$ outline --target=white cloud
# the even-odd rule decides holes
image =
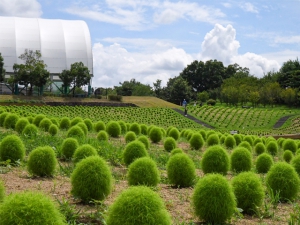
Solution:
[[[258,9],[252,4],[248,2],[244,2],[246,3],[240,3],[239,5],[240,9],[241,7],[244,11],[254,13],[259,13]]]
[[[300,44],[300,35],[296,36],[279,36],[275,37],[274,41],[275,43],[284,44],[298,44],[296,43]]]
[[[4,16],[8,16],[27,17],[40,17],[42,14],[41,6],[39,2],[36,0],[21,0],[23,1],[17,0],[1,0],[0,3],[0,15]]]
[[[275,52],[262,54],[263,57],[273,60],[277,61],[280,65],[281,65],[289,60],[295,60],[296,58],[300,58],[300,50],[297,51],[293,50],[286,49],[286,50]]]

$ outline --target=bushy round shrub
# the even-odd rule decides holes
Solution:
[[[252,156],[248,149],[247,149],[243,147],[236,147],[231,154],[230,158],[231,164],[231,170],[238,173],[241,172],[246,171],[250,171],[252,166]]]
[[[141,135],[143,136],[140,136],[136,139],[141,142],[145,145],[145,147],[147,151],[150,147],[150,142],[147,136]]]
[[[260,138],[255,138],[253,144],[254,146],[259,143],[263,143],[262,139]]]
[[[254,150],[257,156],[258,155],[259,155],[265,152],[266,152],[266,146],[262,143],[264,142],[259,142],[254,146]]]
[[[293,152],[289,150],[285,150],[283,153],[283,157],[284,161],[286,161],[288,163],[292,160],[293,156]]]
[[[2,139],[1,143],[0,144],[0,160],[2,161],[11,160],[12,163],[14,163],[19,160],[21,161],[24,159],[25,155],[25,147],[22,141],[19,136],[15,135],[16,134],[11,134]]]
[[[8,195],[0,206],[0,219],[1,217],[0,225],[11,225],[26,224],[35,225],[48,224],[65,225],[66,223],[64,216],[59,212],[59,210],[54,203],[49,197],[44,194],[34,191],[28,191],[24,192],[15,193]]]
[[[148,134],[150,139],[153,143],[157,143],[161,141],[163,137],[163,135],[162,130],[158,127],[155,126],[151,128],[149,133]]]
[[[255,173],[251,172],[244,172],[239,174],[233,178],[232,183],[233,188],[237,203],[237,207],[243,209],[243,212],[245,212],[248,214],[253,214],[257,212],[257,208],[258,208],[262,205],[264,198],[265,195],[264,190],[262,183],[260,179]]]
[[[91,119],[86,118],[86,119],[83,120],[83,121],[85,124],[88,130],[88,131],[92,131],[93,129],[93,123]]]
[[[127,132],[127,127],[125,122],[123,121],[118,121],[119,124],[121,128],[121,133],[124,134]],[[105,129],[106,128],[102,129],[105,130]]]
[[[207,139],[210,135],[215,134],[217,133],[213,130],[208,130],[206,133],[206,137]]]
[[[129,130],[134,132],[136,135],[140,135],[141,133],[141,129],[140,124],[139,124],[135,122],[130,125],[130,129]]]
[[[106,130],[109,135],[109,136],[114,137],[118,137],[121,133],[121,128],[118,122],[114,121],[110,121],[106,126]]]
[[[131,225],[135,224],[142,225],[171,225],[172,223],[169,213],[166,209],[162,200],[158,194],[147,187],[141,186],[134,186],[127,189],[120,194],[115,201],[110,207],[108,211],[108,217],[106,221],[107,225]]]
[[[36,137],[38,133],[38,128],[33,124],[29,124],[27,125],[26,125],[22,132],[22,135],[30,137]]]
[[[253,141],[254,143],[252,136],[248,135],[246,135],[243,140],[244,141],[248,142],[252,148],[253,145]]]
[[[242,141],[243,139],[241,135],[239,134],[234,134],[233,137],[234,137],[236,141],[236,145],[238,146]]]
[[[177,147],[177,143],[175,139],[171,137],[167,137],[166,139],[165,137],[164,144],[164,149],[169,152],[170,152],[175,148]]]
[[[61,118],[59,125],[59,128],[63,130],[67,130],[69,129],[71,125],[71,121],[69,117],[65,117]]]
[[[74,126],[81,122],[83,122],[83,119],[82,118],[78,116],[78,117],[73,118],[71,121],[71,126]]]
[[[26,116],[27,120],[28,118],[29,123],[33,123],[33,121],[34,117],[32,116]]]
[[[7,129],[15,129],[15,126],[18,120],[19,120],[19,116],[18,115],[13,113],[9,113],[5,118],[4,123],[4,127]]]
[[[100,130],[97,135],[97,140],[102,141],[108,141],[109,137],[108,133],[104,130]]]
[[[295,169],[299,176],[300,174],[300,155],[297,155],[292,159],[291,164]]]
[[[70,137],[68,138],[66,138],[63,142],[61,147],[61,151],[62,157],[66,159],[70,159],[72,158],[75,151],[79,146],[79,144],[77,140],[77,139]]]
[[[204,141],[206,141],[206,136],[207,138],[206,133],[206,131],[201,129],[200,131],[199,129],[199,132],[201,135]]]
[[[54,150],[49,146],[46,146],[42,147],[38,147],[31,151],[29,155],[27,166],[28,172],[33,175],[40,176],[53,176],[56,168],[57,162],[56,156]]]
[[[53,124],[55,124],[58,128],[59,124],[58,118],[50,118],[50,119],[52,123]]]
[[[146,124],[142,124],[140,125],[141,129],[141,134],[143,135],[147,135],[148,134],[147,131],[148,128]]]
[[[151,186],[156,187],[160,180],[160,174],[156,164],[153,160],[148,157],[143,157],[137,159],[129,165],[127,174],[127,178],[129,185],[140,185]]]
[[[201,134],[197,132],[196,133],[192,133],[192,135],[189,141],[190,146],[192,149],[199,150],[204,146],[204,140]]]
[[[125,165],[129,166],[135,159],[143,157],[148,156],[148,154],[146,150],[145,145],[141,142],[137,140],[131,142],[126,145],[124,150],[123,153],[123,158]]]
[[[244,141],[243,141],[237,146],[239,147],[243,147],[247,149],[251,154],[252,151],[252,146],[248,143],[250,142]]]
[[[256,169],[257,173],[267,173],[273,164],[274,162],[272,156],[267,153],[263,153],[257,157],[256,162]]]
[[[184,151],[180,148],[176,148],[171,151],[171,156],[172,156],[179,153],[184,153]]]
[[[190,141],[192,137],[196,132],[194,131],[190,131],[186,132],[186,138],[189,142]]]
[[[300,181],[298,175],[295,170],[293,166],[285,162],[280,162],[276,163],[272,166],[267,174],[266,179],[266,185],[269,193],[278,194],[281,201],[288,201],[288,200],[292,201],[295,200],[298,195],[300,186]]]
[[[169,135],[169,131],[174,128],[176,127],[173,126],[169,126],[166,131],[166,132],[167,137]]]
[[[125,135],[125,139],[126,143],[128,143],[137,139],[136,133],[132,131],[128,131]]]
[[[174,140],[178,141],[177,140],[179,139],[180,135],[180,133],[178,129],[174,127],[172,128],[171,128],[168,134],[168,136],[174,138]]]
[[[231,149],[235,147],[236,145],[236,141],[234,137],[232,136],[234,135],[228,135],[225,137],[224,144],[226,147],[227,148]]]
[[[283,143],[285,140],[285,138],[281,137],[277,139],[277,142],[278,146],[282,147]]]
[[[179,153],[170,157],[167,163],[167,173],[170,185],[171,184],[180,187],[180,188],[185,187],[189,187],[193,185],[196,177],[195,168],[195,166],[193,162],[189,157],[188,155]]]
[[[216,145],[209,147],[204,153],[201,162],[201,167],[204,173],[219,173],[225,175],[226,175],[230,167],[230,163],[229,156],[225,149],[221,146],[220,145]]]
[[[77,163],[83,159],[88,157],[91,156],[97,156],[98,154],[95,148],[89,144],[84,144],[80,146],[74,151],[73,158],[72,158],[74,163]]]
[[[89,202],[91,200],[103,200],[111,193],[112,189],[112,177],[110,169],[105,161],[101,157],[97,156],[91,156],[81,160],[76,166],[71,176],[71,186],[72,186],[71,190],[71,194],[85,202]]]
[[[50,119],[46,118],[45,118],[41,120],[39,124],[39,128],[44,131],[48,132],[49,128],[50,127],[52,123]]]
[[[210,135],[209,135],[206,141],[206,145],[208,146],[219,145],[220,142],[219,137],[217,134],[212,134]]]
[[[46,118],[46,115],[42,114],[39,114],[35,116],[32,122],[36,127],[39,127],[39,123],[45,118]]]
[[[196,216],[198,216],[200,219],[213,224],[221,224],[225,222],[231,218],[234,213],[236,209],[236,203],[234,193],[231,186],[226,179],[222,175],[218,174],[209,174],[200,179],[196,185],[194,191],[192,198],[192,202]]]
[[[5,195],[5,188],[4,183],[0,178],[0,205],[4,199]]]
[[[292,139],[287,139],[283,142],[283,146],[282,147],[284,151],[287,150],[289,150],[293,152],[294,153],[296,152],[298,148],[296,142]]]
[[[219,138],[219,142],[220,144],[224,144],[226,137],[226,135],[221,135]]]
[[[85,137],[88,133],[88,129],[85,123],[83,122],[79,122],[75,125],[79,127],[83,130],[83,131],[85,135]]]
[[[55,136],[58,132],[59,129],[57,125],[53,124],[51,124],[48,131],[50,135],[51,134],[53,136]]]
[[[76,125],[74,126],[73,126],[70,128],[69,129],[67,132],[67,137],[74,137],[80,139],[84,139],[86,136],[84,132],[81,127],[80,127]]]
[[[10,113],[7,112],[2,112],[0,115],[0,126],[3,127],[6,116]]]
[[[27,118],[20,118],[17,122],[15,126],[15,130],[20,134],[21,134],[25,127],[25,126],[29,124],[29,122]]]
[[[106,126],[104,122],[103,121],[99,121],[94,124],[94,129],[97,133],[102,130],[106,130]]]
[[[266,148],[267,152],[274,156],[277,154],[278,150],[278,145],[276,141],[270,141],[266,146]]]

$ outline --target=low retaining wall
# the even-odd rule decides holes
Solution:
[[[138,107],[138,106],[132,103],[113,102],[112,102],[46,102],[46,105],[53,106],[100,106],[105,107],[103,106],[116,107]]]

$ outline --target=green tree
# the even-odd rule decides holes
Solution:
[[[207,101],[209,98],[209,94],[205,91],[198,93],[198,97],[197,95],[199,101],[203,103]]]
[[[271,83],[267,83],[264,85],[259,89],[260,99],[260,103],[264,105],[265,107],[268,103],[269,105],[273,105],[278,102],[279,102],[280,98],[280,95],[282,90],[278,82],[273,82]]]
[[[223,101],[227,104],[237,106],[239,101],[239,90],[233,86],[227,86],[223,88],[222,89],[221,93]]]
[[[162,80],[158,79],[157,78],[156,82],[153,83],[154,91],[156,97],[161,98],[161,94],[162,90],[161,84]]]
[[[136,79],[132,79],[129,81],[124,81],[123,83],[119,82],[120,86],[115,86],[115,89],[118,95],[127,96],[149,96],[153,95],[153,93],[152,88],[148,85],[142,84],[141,82],[134,80]]]
[[[298,88],[300,85],[300,63],[298,59],[298,58],[295,60],[289,60],[283,64],[279,72],[278,79],[278,83],[282,86],[280,87],[287,88],[289,87],[294,88]]]
[[[73,87],[73,98],[75,95],[75,89],[76,87],[79,88],[82,86],[90,84],[91,76],[89,69],[81,62],[76,62],[72,64],[70,69],[71,75],[73,78],[72,82],[71,83]]]
[[[62,86],[63,90],[61,90],[62,94],[68,95],[67,91],[68,93],[68,88],[72,82],[74,78],[73,77],[70,70],[64,70],[58,75],[60,79],[62,82]]]
[[[283,98],[284,103],[290,106],[294,105],[296,102],[296,93],[295,89],[291,88],[287,88],[283,90],[282,89],[281,96],[282,100]]]
[[[252,104],[253,107],[256,107],[258,104],[260,99],[260,95],[258,91],[251,91],[249,94],[249,100]]]
[[[3,82],[5,78],[5,74],[6,70],[4,68],[4,60],[0,52],[0,82]]]

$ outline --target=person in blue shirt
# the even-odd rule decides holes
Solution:
[[[182,103],[183,107],[186,107],[187,105],[187,103],[185,99],[184,99]]]

